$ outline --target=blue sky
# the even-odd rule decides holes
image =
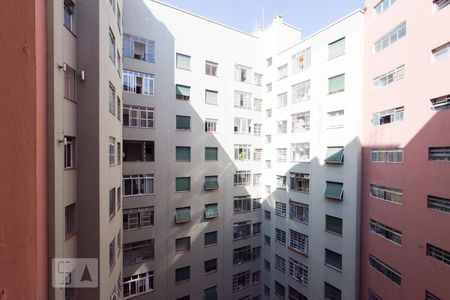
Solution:
[[[336,20],[359,8],[364,8],[364,0],[256,0],[159,0],[161,1],[192,12],[227,25],[240,29],[247,32],[251,32],[258,21],[261,24],[263,9],[264,13],[265,26],[270,24],[272,17],[276,14],[283,15],[284,21],[301,29],[304,37],[313,33]]]

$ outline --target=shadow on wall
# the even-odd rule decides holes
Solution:
[[[379,163],[371,163],[371,149],[399,148],[398,145],[385,145],[378,142],[378,136],[369,137],[363,148],[362,214],[361,265],[361,283],[362,299],[367,299],[367,289],[371,289],[383,298],[410,299],[415,298],[417,294],[424,294],[426,290],[431,291],[442,299],[450,298],[450,292],[446,279],[450,277],[450,271],[445,264],[436,263],[426,255],[427,243],[431,244],[448,251],[450,247],[450,242],[448,238],[450,231],[450,223],[446,214],[434,209],[428,208],[427,200],[428,196],[440,197],[450,199],[450,190],[449,185],[450,169],[447,161],[429,159],[429,147],[450,147],[450,109],[437,111],[403,147],[403,162],[395,164]],[[392,288],[392,283],[367,265],[370,253],[404,275],[401,284],[402,288]],[[369,222],[370,218],[401,231],[403,237],[401,247],[380,238],[369,232]],[[383,201],[370,196],[370,184],[400,190],[403,196],[400,204]],[[398,135],[405,125],[400,122],[381,126],[376,133]]]

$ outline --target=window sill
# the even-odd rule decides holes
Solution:
[[[328,96],[340,93],[345,91],[345,89],[341,89],[343,90],[339,90],[334,92],[330,92],[329,91]]]
[[[289,191],[291,192],[300,193],[304,194],[309,195],[309,191],[303,191],[290,189]]]
[[[187,279],[175,282],[175,285],[177,285],[185,283],[190,281],[190,277],[189,279]]]
[[[63,25],[76,39],[77,37],[77,35],[68,27],[64,24]]]
[[[191,129],[182,129],[176,128],[176,131],[179,132],[191,132]]]
[[[204,273],[205,277],[207,275],[211,275],[212,274],[217,273],[217,269],[212,271],[206,272]]]
[[[187,253],[191,251],[190,249],[188,250],[175,251],[176,256],[178,254],[180,254]]]
[[[64,168],[65,171],[76,170],[77,170],[77,167],[67,167],[69,168]]]
[[[77,103],[77,100],[75,99],[71,99],[64,96],[64,100],[65,99],[71,102],[76,103]]]
[[[123,195],[124,198],[131,197],[147,196],[153,195],[156,193],[151,193],[149,194],[144,194],[130,195]]]
[[[308,254],[305,253],[297,249],[290,246],[288,246],[288,249],[292,250],[294,252],[306,257],[308,257]]]
[[[174,192],[179,193],[187,193],[192,191],[190,190],[177,190]]]
[[[217,246],[217,243],[213,243],[215,244],[205,245],[204,244],[204,248],[213,247],[213,246]]]
[[[65,241],[67,241],[76,236],[77,236],[77,233],[66,233],[65,236]]]
[[[341,237],[344,235],[328,230],[326,230],[324,231],[335,236]]]
[[[333,266],[326,263],[323,264],[333,270],[338,271],[336,272],[342,273],[342,269],[339,269]]]

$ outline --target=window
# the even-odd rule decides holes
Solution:
[[[176,208],[175,211],[175,223],[178,224],[189,222],[191,221],[191,216],[190,207],[183,207],[181,208]]]
[[[251,73],[252,69],[241,65],[235,65],[235,80],[238,81],[243,82],[250,83],[252,82]]]
[[[291,300],[307,300],[307,297],[290,286],[289,287],[289,292],[288,299]]]
[[[217,231],[211,231],[213,232],[208,232],[204,234],[204,246],[208,246],[217,244]]]
[[[265,219],[270,221],[271,219],[271,212],[268,210],[264,210],[264,217]]]
[[[261,271],[256,271],[252,273],[252,285],[257,284],[261,282]],[[255,299],[255,297],[252,298]]]
[[[294,230],[290,229],[289,232],[289,247],[302,253],[306,255],[308,255],[308,245],[309,241],[308,236]]]
[[[426,290],[425,296],[425,300],[439,300],[441,299],[431,293],[427,291]],[[375,299],[373,300],[378,300],[376,299]],[[379,299],[381,300],[381,298]],[[369,300],[371,300],[370,298]]]
[[[144,262],[142,261],[153,260],[154,258],[154,239],[150,239],[146,240],[136,242],[128,243],[123,245],[123,252],[124,250],[123,261],[124,265],[128,266],[129,265]]]
[[[329,250],[330,249],[325,249],[325,264],[336,269],[341,270],[342,270],[342,255],[333,251]]]
[[[118,120],[121,120],[122,116],[121,105],[121,101],[119,97],[117,97],[116,102],[117,112],[117,116]]]
[[[432,109],[436,111],[440,111],[450,109],[450,94],[448,95],[443,96],[435,98],[434,98],[430,100],[432,104]]]
[[[117,50],[117,70],[119,74],[120,77],[122,70],[122,60],[119,50]]]
[[[395,0],[381,0],[374,8],[375,15],[377,16],[381,14],[385,11],[393,4],[397,1]]]
[[[234,196],[233,201],[233,212],[236,213],[248,212],[251,211],[251,196],[249,195],[245,195],[247,196]]]
[[[450,147],[429,147],[428,154],[428,158],[429,160],[438,161],[450,161]]]
[[[287,160],[287,149],[285,148],[278,148],[276,149],[277,161],[282,162],[288,161]]]
[[[433,257],[433,258],[442,262],[450,266],[450,252],[433,245],[427,243],[427,256]]]
[[[286,78],[288,75],[288,64],[285,64],[278,68],[278,80],[280,80]]]
[[[261,161],[262,157],[262,149],[254,149],[253,152],[253,160],[256,161]]]
[[[145,95],[149,95],[154,96],[154,74],[142,73],[123,69],[123,91],[126,92]]]
[[[189,116],[176,115],[176,129],[179,130],[190,130],[191,128],[191,117]]]
[[[189,100],[190,98],[190,86],[186,86],[177,84],[176,87],[176,99],[181,100]]]
[[[143,161],[146,162],[155,160],[155,154],[154,152],[155,148],[154,141],[129,141],[125,140],[123,147],[123,157],[120,156],[120,150],[118,146],[118,158],[120,157],[124,161],[131,162],[139,162]]]
[[[341,290],[326,282],[325,281],[324,286],[325,299],[330,300],[341,300],[342,294]]]
[[[404,107],[397,107],[399,108],[391,109],[375,113],[374,112],[372,122],[374,126],[388,124],[390,123],[399,121],[403,121],[404,117]]]
[[[276,254],[275,255],[274,261],[275,263],[275,268],[279,270],[284,273],[285,273],[286,265],[286,260],[282,257]]]
[[[155,42],[151,40],[146,39],[136,36],[125,34],[123,36],[123,56],[130,58],[147,61],[153,63],[155,62]]]
[[[251,260],[252,253],[251,246],[245,246],[243,247],[237,248],[233,250],[233,264],[235,265],[239,265],[248,262],[252,261]]]
[[[403,149],[388,148],[384,149],[372,149],[371,152],[371,162],[390,163],[403,163],[403,159],[404,155],[403,153]]]
[[[275,231],[276,241],[284,245],[286,244],[286,232],[278,228],[275,228]]]
[[[245,221],[241,222],[238,222],[233,224],[233,238],[234,240],[238,239],[245,238],[249,237],[251,234],[251,221]]]
[[[270,290],[270,286],[269,288],[267,285],[264,285],[264,293],[265,295],[270,297],[270,292],[271,294]]]
[[[218,64],[210,61],[205,61],[205,73],[206,75],[217,76],[217,74]]]
[[[190,279],[190,266],[186,266],[186,267],[179,268],[175,270],[175,281],[176,283],[188,280]]]
[[[239,118],[234,118],[234,133],[237,134],[250,134],[251,132],[251,119]]]
[[[204,184],[205,190],[216,190],[219,188],[218,177],[217,175],[212,175],[210,176],[205,176],[205,180]]]
[[[262,84],[263,75],[258,73],[255,73],[254,76],[254,84],[258,86],[261,86]]]
[[[154,128],[154,108],[150,107],[140,107],[124,105],[123,110],[123,126],[126,127]]]
[[[345,37],[343,37],[329,44],[328,45],[328,59],[330,60],[334,58],[338,57],[345,54]]]
[[[177,177],[176,180],[176,191],[190,191],[191,187],[190,186],[191,182],[190,177]]]
[[[446,58],[450,56],[450,42],[447,43],[432,50],[434,61],[438,61]]]
[[[309,174],[305,173],[295,173],[291,172],[290,175],[290,187],[291,191],[297,191],[305,193],[309,193],[309,182],[310,178]]]
[[[70,0],[65,0],[64,3],[64,26],[72,32],[74,32],[74,10],[75,6],[73,2]]]
[[[117,24],[119,32],[120,34],[121,32],[121,25],[122,21],[120,8],[119,7],[119,2],[117,5]]]
[[[205,90],[205,103],[208,104],[214,105],[218,105],[218,92],[216,91],[209,90]]]
[[[448,0],[433,0],[433,2],[435,6],[436,9],[442,9],[446,7],[446,6],[450,4],[450,1]]]
[[[285,190],[287,185],[286,183],[287,179],[286,181],[286,176],[283,176],[277,175],[277,189],[283,189]]]
[[[298,222],[306,224],[308,224],[309,220],[309,207],[307,204],[303,204],[292,201],[289,201],[289,219]]]
[[[176,161],[190,161],[191,159],[191,147],[188,147],[176,146]]]
[[[280,283],[277,281],[275,281],[275,295],[281,298],[281,299],[285,299],[285,286]]]
[[[272,90],[272,83],[268,83],[267,85],[266,83],[266,92],[270,93]]]
[[[267,109],[266,112],[266,118],[268,118],[272,117],[272,109]]]
[[[66,70],[64,74],[64,97],[69,100],[76,101],[75,95],[76,93],[76,71],[70,67],[66,64]]]
[[[77,211],[76,202],[65,207],[65,234],[66,238],[67,238],[77,233]]]
[[[109,164],[110,166],[115,165],[116,161],[116,145],[115,138],[113,137],[109,137]]]
[[[268,67],[272,65],[272,57],[270,57],[266,59],[266,66]]]
[[[262,130],[262,124],[254,124],[253,127],[253,132],[254,136],[261,136]]]
[[[252,103],[251,104],[252,94],[250,93],[248,93],[240,91],[235,91],[234,94],[234,107],[239,108],[249,109],[253,108],[251,107]]]
[[[268,194],[272,193],[271,192],[271,185],[265,185],[265,192]]]
[[[264,243],[269,246],[271,245],[271,237],[267,235],[264,235]]]
[[[376,293],[369,289],[368,294],[368,300],[382,300],[382,298],[376,294]]]
[[[205,147],[205,161],[217,161],[218,159],[218,148],[216,147]]]
[[[75,158],[76,154],[75,149],[76,151],[75,142],[75,138],[73,137],[65,136],[64,139],[64,168],[67,169],[71,169],[75,167]]]
[[[293,143],[295,144],[291,144],[291,161],[296,162],[305,162],[309,161],[310,157],[310,144],[308,143]]]
[[[344,147],[338,146],[340,147],[327,147],[327,152],[325,160],[325,163],[332,164],[342,164],[344,161]]]
[[[281,120],[276,122],[277,128],[277,134],[283,134],[287,133],[287,120]]]
[[[428,195],[427,200],[428,208],[434,209],[437,210],[448,213],[450,213],[450,199],[449,199]]]
[[[386,86],[396,81],[400,80],[404,78],[405,66],[406,65],[402,65],[386,73],[381,75],[374,78],[373,79],[373,83],[374,87],[378,88]]]
[[[282,107],[287,105],[287,92],[283,92],[285,93],[279,94],[277,96],[277,105],[278,107]]]
[[[251,183],[251,176],[250,171],[235,171],[234,174],[234,186],[246,185],[250,185]]]
[[[216,272],[217,270],[217,258],[205,261],[204,262],[204,271],[205,273],[209,273]]]
[[[126,209],[123,210],[123,229],[124,231],[128,230],[146,228],[154,225],[154,206],[144,207]]]
[[[400,286],[401,286],[401,273],[400,273],[394,269],[377,258],[371,255],[369,255],[369,265],[384,276],[393,282]]]
[[[175,251],[177,252],[181,252],[190,251],[190,237],[185,237],[181,238],[177,238],[175,241]]]
[[[205,207],[205,219],[210,219],[218,217],[218,204],[216,203],[212,203],[214,204],[206,204]]]
[[[116,188],[114,188],[109,191],[109,217],[111,218],[115,215],[116,209]]]
[[[116,1],[115,0],[111,0],[109,1],[111,5],[114,12],[115,13],[116,6],[115,5]]]
[[[291,86],[292,92],[292,98],[291,100],[292,104],[293,104],[305,101],[310,100],[310,89],[311,81],[307,80],[296,84]]]
[[[253,198],[252,201],[253,210],[260,210],[261,208],[261,198]]]
[[[253,223],[252,226],[252,233],[253,235],[257,235],[261,233],[261,222],[256,222],[258,223]]]
[[[115,87],[111,84],[113,83],[109,83],[109,112],[115,115],[115,108],[116,100],[115,91]]]
[[[116,259],[116,248],[115,250],[116,244],[116,240],[115,237],[109,245],[109,263],[110,269],[113,269],[115,265]]]
[[[342,235],[343,229],[343,222],[342,218],[335,217],[330,215],[326,215],[326,221],[325,230],[328,232],[333,233],[338,235]]]
[[[402,190],[384,187],[372,184],[370,186],[371,193],[370,191],[370,196],[380,199],[395,203],[401,204],[403,199],[403,195]]]
[[[190,71],[191,69],[191,58],[190,56],[178,53],[176,53],[176,68]]]
[[[149,272],[140,274],[127,277],[123,279],[123,295],[125,299],[129,298],[152,291],[153,291],[154,275],[154,271]]]
[[[291,115],[292,125],[292,129],[290,130],[294,133],[308,131],[310,130],[310,112],[308,111],[309,112],[304,112]]]
[[[154,187],[155,179],[153,174],[144,174],[140,175],[123,175],[124,196],[132,196],[145,195],[149,195],[154,193]]]
[[[374,43],[374,53],[378,53],[392,44],[396,42],[406,35],[406,21],[404,21],[382,37]]]
[[[344,126],[345,119],[344,118],[344,110],[339,110],[337,111],[328,112],[327,115],[328,115],[327,122],[327,129],[343,128]]]
[[[243,161],[244,160],[250,160],[251,158],[251,145],[247,144],[235,144],[234,147],[234,159]]]
[[[270,169],[271,167],[271,160],[265,160],[265,167],[266,169]]]
[[[254,107],[253,107],[255,111],[257,111],[261,112],[262,110],[262,99],[254,98]]]
[[[377,235],[387,239],[399,245],[403,244],[402,243],[402,232],[391,227],[371,219],[369,222],[369,231]]]
[[[115,62],[115,56],[116,52],[115,47],[115,37],[111,29],[109,31],[109,56],[113,62],[114,64]]]
[[[328,79],[328,93],[331,94],[332,94],[344,91],[345,87],[345,74],[340,74],[342,75],[335,76]]]
[[[249,286],[250,284],[250,271],[247,271],[233,275],[232,282],[232,289],[233,291],[237,291],[245,288]]]
[[[208,288],[204,290],[204,300],[216,300],[218,299],[217,290],[217,286],[213,286],[213,287]]]
[[[292,258],[289,258],[289,275],[294,279],[304,285],[308,285],[308,266],[305,265],[299,262]]]
[[[325,198],[329,198],[333,199],[342,200],[344,191],[343,188],[343,183],[336,182],[326,181],[326,187],[324,195]]]
[[[270,263],[268,260],[264,259],[264,269],[270,272],[271,268]]]
[[[252,249],[252,260],[256,260],[260,258],[261,258],[261,246],[257,246]]]
[[[309,48],[297,53],[292,56],[292,72],[293,74],[307,69],[310,68],[311,64],[311,49]]]

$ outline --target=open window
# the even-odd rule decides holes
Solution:
[[[327,181],[326,184],[326,189],[324,195],[327,198],[335,199],[339,200],[343,200],[343,183]]]
[[[339,146],[337,147],[327,147],[327,154],[325,159],[325,163],[332,164],[342,164],[344,161],[344,147]]]

